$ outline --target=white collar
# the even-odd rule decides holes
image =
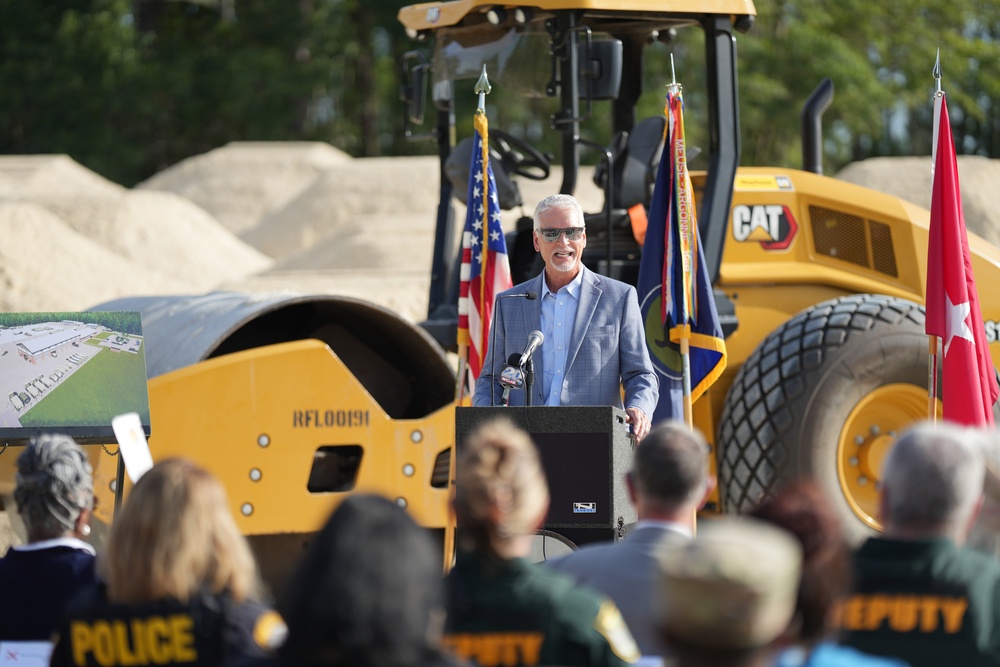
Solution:
[[[689,538],[693,537],[691,530],[686,526],[680,523],[671,521],[647,519],[641,519],[635,525],[633,530],[637,530],[645,528],[657,528],[663,530],[667,530],[678,533]]]
[[[18,551],[35,551],[57,547],[66,547],[81,550],[96,556],[96,551],[90,544],[74,537],[60,537],[11,547]]]

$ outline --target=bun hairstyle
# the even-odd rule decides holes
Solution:
[[[92,470],[85,454],[70,436],[55,434],[47,434],[34,437],[18,458],[14,497],[20,515],[32,539],[49,539],[61,536],[72,530],[83,509],[92,509],[94,500]]]
[[[528,435],[503,417],[483,424],[465,440],[457,459],[455,510],[459,528],[459,537],[465,547],[502,555],[504,544],[513,538],[533,533],[541,514],[546,510],[549,500],[548,489],[536,447]]]

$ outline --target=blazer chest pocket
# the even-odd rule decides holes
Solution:
[[[598,338],[607,337],[615,335],[616,331],[615,325],[602,325],[598,326],[593,326],[588,329],[587,334],[587,338]]]

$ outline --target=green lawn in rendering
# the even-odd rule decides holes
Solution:
[[[149,423],[148,398],[143,355],[124,352],[113,352],[105,348],[58,386],[50,390],[25,414],[18,418],[22,426],[77,426],[108,425],[116,415],[128,412],[138,412],[143,423]]]

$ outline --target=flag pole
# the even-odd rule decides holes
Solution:
[[[455,514],[453,509],[455,496],[457,459],[456,452],[457,442],[453,442],[449,454],[449,477],[448,481],[449,497],[449,512],[446,522],[444,538],[444,572],[450,572],[455,556],[457,524]],[[456,400],[461,403],[468,376],[469,350],[469,343],[460,343],[458,347],[459,359],[459,367],[456,385]],[[491,87],[487,75],[486,65],[483,64],[481,74],[474,88],[474,93],[478,95],[478,102],[476,114],[485,114],[485,105],[486,95],[490,93]],[[482,340],[478,349],[485,350],[486,341]],[[484,137],[483,152],[487,150]],[[488,232],[484,225],[483,231],[484,235]],[[470,198],[467,206],[473,206]],[[485,328],[481,333],[485,337]],[[483,247],[485,252],[486,246],[485,241]]]
[[[686,321],[679,328],[679,345],[682,362],[683,394],[683,414],[684,422],[689,428],[693,428],[693,408],[691,394],[690,337],[691,332],[690,323]],[[684,298],[687,303],[683,303],[682,310],[686,315],[690,313],[690,295],[686,288],[686,284],[693,284],[694,248],[693,243],[689,243],[686,248],[682,243],[681,251],[683,255],[682,264],[682,270],[691,277],[691,281],[685,281]],[[667,87],[670,94],[676,97],[682,94],[682,85],[676,82],[673,53],[670,57],[671,67],[671,82]],[[686,187],[686,166],[685,172],[676,174],[675,193]],[[678,160],[675,153],[674,160]]]
[[[938,360],[939,338],[935,335],[928,335],[928,419],[935,424],[937,420],[937,412]],[[938,48],[932,74],[935,80],[932,144],[932,184],[934,176],[934,167],[936,160],[937,143],[939,128],[939,121],[943,96],[941,81],[942,75],[940,61],[940,49]]]
[[[457,402],[461,403],[467,384],[467,380],[469,353],[469,345],[465,343],[458,343],[458,353],[459,361],[456,382],[456,388],[455,397]],[[490,93],[491,89],[487,76],[485,63],[482,68],[481,75],[474,88],[474,93],[478,94],[478,100],[477,113],[485,113],[485,96]]]

